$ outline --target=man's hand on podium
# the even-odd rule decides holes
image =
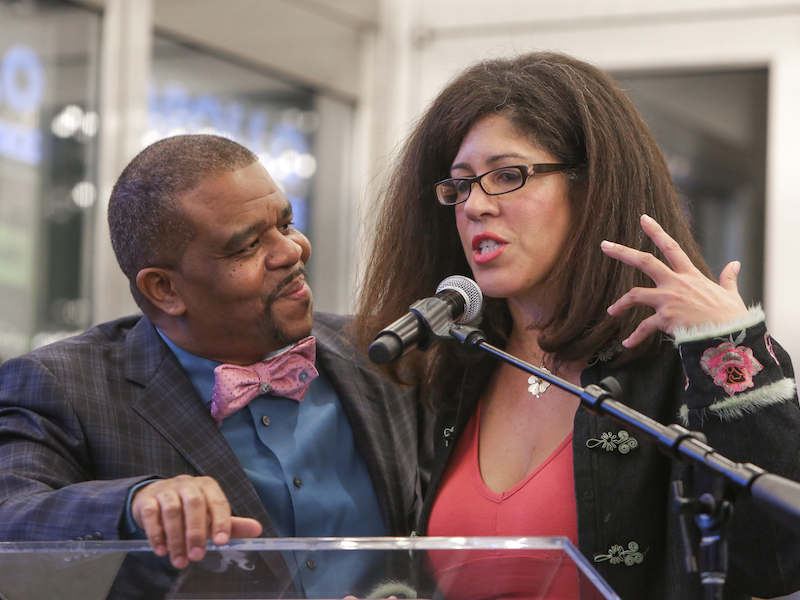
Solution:
[[[205,556],[207,539],[218,545],[226,544],[231,538],[254,538],[259,536],[263,529],[260,523],[253,519],[232,516],[229,502],[218,483],[213,478],[182,475],[171,479],[158,480],[141,488],[135,493],[131,505],[132,515],[138,525],[143,529],[154,552],[159,556],[169,555],[173,566],[180,569],[185,568],[192,561],[199,561]]]

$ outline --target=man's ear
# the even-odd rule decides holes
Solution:
[[[186,311],[186,306],[173,284],[172,272],[168,269],[149,267],[141,270],[137,275],[137,286],[143,295],[156,307],[168,315],[175,317],[179,316]]]

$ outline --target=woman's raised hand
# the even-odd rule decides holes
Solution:
[[[741,264],[737,260],[727,264],[720,275],[719,284],[709,279],[697,269],[676,241],[670,237],[656,221],[647,215],[642,215],[641,224],[644,231],[664,254],[670,266],[666,265],[651,254],[608,241],[602,242],[601,247],[606,255],[638,269],[650,277],[656,284],[655,288],[636,287],[626,293],[607,309],[610,315],[619,316],[633,306],[644,305],[654,307],[655,313],[641,322],[631,335],[621,343],[628,348],[634,347],[658,330],[671,334],[679,327],[689,328],[707,323],[729,323],[747,314],[748,310],[738,292],[737,278]]]

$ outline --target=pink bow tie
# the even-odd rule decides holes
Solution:
[[[319,374],[314,365],[316,353],[315,338],[311,335],[280,354],[249,366],[242,366],[223,364],[215,368],[215,382],[212,395],[211,416],[220,426],[223,419],[247,405],[251,400],[260,395],[269,392],[277,396],[286,397],[301,402],[310,384]]]

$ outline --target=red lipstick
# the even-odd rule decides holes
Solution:
[[[473,257],[473,261],[477,264],[486,264],[496,259],[504,251],[508,244],[503,238],[490,232],[483,232],[473,237],[472,241]]]

